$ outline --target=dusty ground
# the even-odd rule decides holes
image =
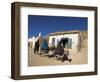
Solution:
[[[83,47],[80,51],[81,52],[75,52],[75,50],[69,50],[70,53],[69,58],[72,58],[72,61],[71,62],[67,61],[61,62],[63,61],[58,60],[55,58],[49,58],[46,56],[41,57],[40,55],[36,54],[33,53],[33,49],[29,49],[28,52],[28,66],[39,66],[52,65],[65,65],[78,64],[84,64],[88,63],[88,59],[87,55],[88,57],[87,50],[87,46]],[[85,40],[84,44],[88,43],[86,41]],[[65,52],[66,54],[66,51]]]

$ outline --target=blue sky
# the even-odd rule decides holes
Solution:
[[[85,18],[81,17],[70,17],[56,16],[48,16],[34,15],[28,15],[28,38],[32,37],[34,34],[34,36],[38,36],[38,33],[41,32],[42,34],[42,36],[46,36],[48,34],[52,32],[62,31],[77,30],[81,30],[82,31],[87,30],[88,21],[87,18],[83,17]]]

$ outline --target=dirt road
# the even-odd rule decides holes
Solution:
[[[40,66],[53,65],[66,65],[79,64],[84,64],[88,63],[88,59],[87,55],[88,57],[87,52],[87,47],[83,48],[82,48],[80,52],[75,52],[75,50],[69,50],[70,53],[69,58],[72,58],[72,61],[71,62],[67,61],[61,62],[63,61],[58,60],[54,57],[55,58],[50,58],[46,56],[42,56],[42,58],[40,55],[36,54],[33,53],[33,49],[29,49],[28,52],[28,66]],[[66,51],[65,52],[66,54]]]

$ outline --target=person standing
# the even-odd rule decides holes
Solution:
[[[37,53],[38,55],[39,49],[39,38],[35,43],[34,51],[35,55]]]

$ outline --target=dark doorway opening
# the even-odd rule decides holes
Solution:
[[[70,38],[62,38],[61,41],[62,45],[63,43],[63,48],[67,48],[71,49],[72,47],[72,39]]]

